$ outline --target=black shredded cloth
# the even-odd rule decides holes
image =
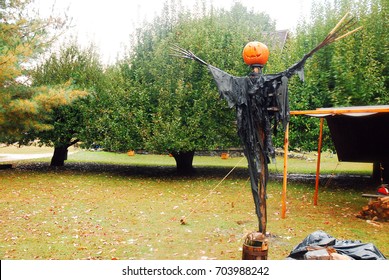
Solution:
[[[270,159],[275,157],[275,151],[272,142],[272,131],[277,131],[277,125],[281,122],[284,129],[289,121],[290,115],[288,103],[288,80],[293,74],[298,73],[301,80],[304,80],[303,69],[305,62],[308,57],[304,57],[303,59],[286,70],[277,74],[264,75],[260,73],[253,72],[249,75],[245,77],[235,77],[211,65],[207,65],[217,85],[221,97],[227,100],[230,107],[235,107],[237,120],[238,132],[248,163],[251,187],[255,205],[256,212],[259,222],[259,232],[266,233],[266,189],[268,174],[268,170],[267,166]]]
[[[371,243],[364,243],[358,240],[339,240],[331,236],[323,231],[319,230],[314,232],[306,237],[306,238],[291,251],[287,259],[292,260],[304,260],[305,253],[309,252],[309,248],[318,246],[324,248],[331,247],[336,250],[339,254],[348,256],[350,259],[359,260],[386,260],[386,258],[380,251],[376,246]]]

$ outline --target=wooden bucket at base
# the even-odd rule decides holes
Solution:
[[[267,240],[265,236],[261,234],[256,232],[257,233],[252,233],[247,236],[245,241],[243,245],[242,256],[242,260],[267,260],[268,254],[268,244]]]
[[[250,245],[243,244],[242,260],[267,260],[268,254],[268,250],[262,250],[262,247],[248,246]]]

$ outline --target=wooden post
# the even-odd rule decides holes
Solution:
[[[324,118],[320,118],[320,127],[318,145],[318,155],[317,159],[316,178],[315,184],[314,201],[314,205],[317,205],[318,199],[319,178],[320,174],[320,168],[321,154],[322,140],[323,128]]]
[[[259,152],[262,153],[259,158],[260,158],[261,170],[260,170],[258,186],[258,192],[260,204],[260,213],[261,215],[259,227],[259,232],[263,234],[264,235],[266,235],[267,217],[266,194],[266,188],[268,177],[267,160],[265,155],[263,151]],[[264,147],[265,139],[265,133],[262,128],[259,130],[259,134],[262,147]]]
[[[281,217],[284,219],[286,216],[286,198],[287,186],[287,182],[288,156],[289,135],[289,122],[286,126],[285,130],[284,143],[284,161],[283,178],[282,197],[282,212]]]
[[[242,254],[242,260],[267,260],[268,252],[268,242],[266,236],[267,213],[266,202],[266,188],[268,177],[268,173],[267,160],[265,152],[261,149],[259,154],[260,166],[258,182],[258,191],[259,209],[255,210],[259,212],[259,231],[248,234],[245,241],[243,245]],[[266,136],[265,132],[262,127],[259,127],[258,134],[261,147],[265,147]]]

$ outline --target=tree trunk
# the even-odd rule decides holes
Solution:
[[[374,163],[373,166],[373,180],[378,183],[381,183],[381,181],[384,183],[389,183],[389,162],[385,162],[381,163]]]
[[[64,161],[67,160],[68,150],[68,146],[63,146],[59,147],[55,147],[54,153],[52,158],[50,166],[64,166]]]
[[[193,163],[194,151],[189,151],[187,152],[172,152],[172,154],[176,162],[177,173],[181,175],[186,175],[195,173],[194,172]]]

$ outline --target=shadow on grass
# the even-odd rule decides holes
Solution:
[[[178,174],[174,166],[150,166],[117,164],[113,164],[89,162],[75,163],[76,162],[67,163],[62,167],[52,167],[46,162],[28,162],[16,165],[15,169],[38,172],[71,172],[95,174],[109,174],[114,176],[137,177],[144,177],[160,179],[170,179],[195,178],[212,179],[223,178],[231,171],[231,167],[197,166],[192,174]],[[320,186],[328,186],[343,187],[357,189],[362,189],[379,184],[373,180],[371,176],[361,175],[339,174],[341,175],[320,175]],[[316,174],[288,174],[288,183],[305,184],[315,185]],[[248,179],[248,172],[247,168],[237,167],[231,173],[228,178],[244,179]],[[269,181],[283,182],[283,173],[269,173]]]

